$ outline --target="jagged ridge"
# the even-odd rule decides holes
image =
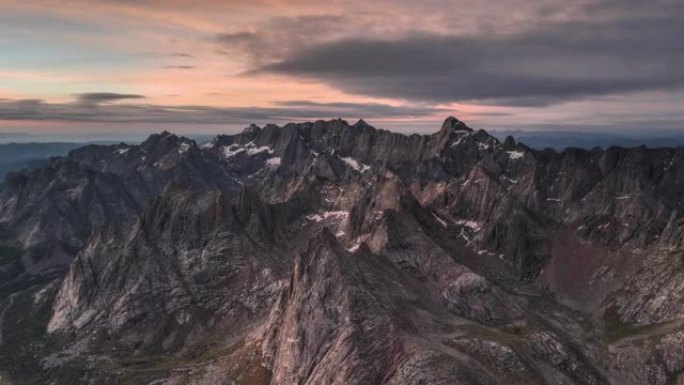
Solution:
[[[49,332],[40,342],[25,337],[19,344],[32,344],[35,353],[20,354],[21,364],[2,357],[0,363],[18,384],[51,377],[139,383],[154,379],[171,384],[184,381],[199,384],[259,381],[281,384],[379,383],[543,384],[664,383],[676,380],[684,359],[677,349],[684,301],[681,288],[682,238],[683,149],[631,149],[534,151],[508,137],[503,143],[450,117],[436,134],[409,136],[376,129],[361,120],[352,126],[341,120],[262,127],[252,125],[237,135],[221,135],[204,145],[164,132],[138,145],[88,146],[51,161],[45,168],[8,177],[0,191],[0,227],[3,245],[19,250],[22,259],[5,266],[19,272],[6,285],[5,310],[27,305],[29,314],[52,308],[42,322]],[[26,319],[0,323],[5,335],[21,336]],[[125,358],[133,354],[144,363],[144,371],[129,367]],[[37,374],[21,370],[28,364],[41,369]],[[656,347],[644,346],[642,340],[655,341]],[[77,357],[92,355],[86,364]]]

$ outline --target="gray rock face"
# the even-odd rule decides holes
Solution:
[[[154,135],[140,145],[88,146],[51,160],[44,168],[7,177],[0,190],[0,377],[15,384],[70,383],[112,384],[498,384],[670,384],[682,380],[683,243],[684,149],[611,148],[606,150],[534,151],[508,137],[503,143],[450,117],[435,134],[409,136],[376,129],[362,121],[352,125],[340,120],[248,128],[238,135],[222,135],[203,145],[168,133]]]

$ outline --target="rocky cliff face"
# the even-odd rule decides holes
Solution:
[[[450,117],[435,134],[407,136],[376,129],[361,121],[353,125],[340,120],[248,128],[238,135],[222,135],[203,145],[168,133],[154,135],[140,145],[88,146],[51,160],[44,168],[7,177],[0,191],[0,376],[14,384],[72,383],[187,384],[671,384],[684,381],[684,353],[680,347],[684,325],[683,244],[684,149],[611,148],[606,150],[534,151],[508,137],[503,143]]]

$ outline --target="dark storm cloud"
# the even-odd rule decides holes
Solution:
[[[654,1],[655,6],[631,9],[609,0],[591,5],[600,8],[605,18],[539,25],[513,34],[458,36],[430,33],[410,33],[396,39],[358,38],[329,42],[287,52],[282,60],[256,68],[254,73],[276,73],[323,81],[349,93],[426,102],[476,101],[483,104],[533,106],[545,105],[593,96],[644,91],[678,89],[684,85],[684,25],[684,6],[678,2]],[[244,40],[257,38],[244,36]]]
[[[84,104],[92,105],[111,102],[122,100],[133,99],[141,99],[145,96],[134,94],[125,94],[106,92],[95,92],[93,93],[80,93],[74,95],[79,103]]]
[[[138,104],[111,104],[83,103],[79,101],[72,103],[48,103],[42,100],[32,99],[28,100],[0,100],[0,120],[62,121],[120,123],[177,123],[200,124],[217,124],[307,120],[340,117],[349,119],[366,118],[401,118],[430,116],[436,113],[447,115],[450,111],[428,107],[392,106],[380,104],[364,104],[342,103],[323,104],[305,101],[283,103],[277,107],[231,107],[187,106],[161,106]]]

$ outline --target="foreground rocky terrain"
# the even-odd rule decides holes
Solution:
[[[376,129],[361,121],[353,125],[340,120],[248,128],[238,135],[219,136],[204,145],[167,133],[152,136],[140,145],[87,146],[50,161],[45,167],[9,176],[0,189],[0,384],[392,384],[684,384],[684,149],[614,148],[589,150],[535,151],[509,138],[503,143],[450,117],[436,134],[407,136]]]

